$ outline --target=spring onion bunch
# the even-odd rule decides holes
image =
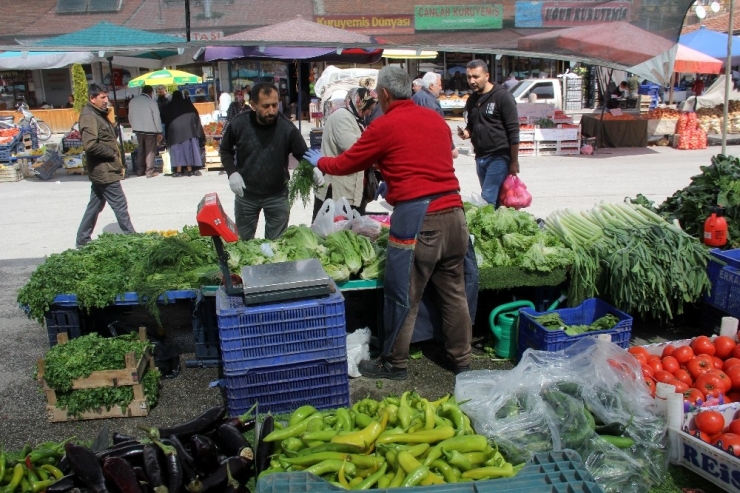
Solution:
[[[598,296],[610,300],[616,306],[626,312],[661,319],[668,319],[683,312],[683,304],[697,301],[710,286],[706,271],[709,254],[702,244],[679,228],[641,205],[624,203],[602,203],[590,210],[577,212],[566,210],[556,211],[545,220],[546,228],[575,252],[569,292],[569,303],[576,304],[587,298]]]

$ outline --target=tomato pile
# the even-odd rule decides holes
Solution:
[[[740,346],[729,336],[718,336],[714,340],[702,335],[693,339],[689,345],[677,346],[667,344],[660,355],[650,354],[646,348],[638,346],[627,349],[642,366],[643,376],[651,394],[654,396],[656,384],[662,382],[674,386],[676,392],[683,394],[685,402],[693,406],[700,406],[708,401],[712,402],[720,398],[725,403],[740,401]]]
[[[714,410],[705,410],[699,412],[694,418],[694,425],[696,429],[688,431],[689,434],[725,451],[740,458],[740,419],[732,419],[726,427],[725,417],[721,412]]]

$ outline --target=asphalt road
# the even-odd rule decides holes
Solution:
[[[75,233],[89,196],[89,182],[86,176],[66,175],[61,169],[51,181],[28,179],[14,183],[0,183],[0,229],[3,239],[0,251],[0,406],[0,441],[7,450],[19,449],[26,443],[65,439],[72,436],[91,441],[105,425],[111,431],[138,434],[137,426],[169,425],[186,420],[209,406],[224,402],[220,389],[208,385],[219,378],[218,370],[211,368],[183,368],[178,378],[163,380],[159,405],[151,411],[150,417],[49,424],[45,415],[46,398],[33,378],[35,363],[49,349],[46,328],[27,318],[16,305],[16,294],[45,255],[74,247]],[[601,201],[618,201],[641,192],[654,200],[660,201],[686,185],[690,178],[719,151],[718,147],[695,151],[680,151],[663,147],[630,149],[603,149],[593,156],[529,157],[521,159],[521,176],[534,197],[531,212],[541,218],[559,208],[586,209]],[[199,177],[174,178],[161,175],[152,179],[132,177],[123,182],[133,222],[138,231],[176,229],[195,224],[196,205],[206,192],[218,192],[226,212],[233,217],[232,195],[224,174],[212,170]],[[380,388],[376,382],[361,378],[352,380],[350,386],[353,401],[369,394],[379,396],[414,388],[429,398],[437,398],[454,389],[454,376],[425,358],[410,362],[410,379],[403,382],[384,382]],[[183,360],[192,358],[194,349],[188,304],[165,307],[166,327]],[[462,154],[455,162],[463,196],[479,190],[473,157]],[[110,209],[106,208],[100,215],[95,234],[118,229]],[[291,213],[291,224],[309,223],[311,208],[296,204]],[[502,367],[479,354],[472,364],[475,369]],[[373,202],[368,210],[384,211],[383,204]],[[309,126],[304,122],[303,133],[308,136]],[[730,147],[729,154],[738,153],[738,147]],[[131,317],[144,317],[144,313],[131,313]],[[452,129],[458,122],[449,122]]]

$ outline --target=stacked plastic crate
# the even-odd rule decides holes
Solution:
[[[228,296],[221,287],[217,293],[216,306],[222,362],[228,408],[231,415],[243,414],[255,403],[259,403],[259,412],[287,412],[309,403],[319,409],[349,406],[349,392],[346,347],[346,327],[343,296],[337,288],[328,296],[246,306],[241,296]]]

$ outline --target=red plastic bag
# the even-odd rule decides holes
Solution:
[[[525,208],[530,206],[532,201],[532,195],[528,192],[525,184],[515,175],[508,175],[503,184],[500,191],[499,198],[500,205],[517,209]]]

